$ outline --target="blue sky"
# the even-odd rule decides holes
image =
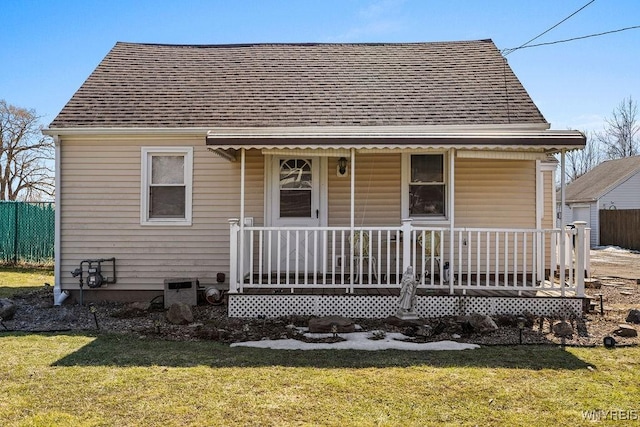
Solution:
[[[146,0],[127,1],[119,0],[3,0],[0,35],[0,97],[13,105],[36,109],[46,127],[117,41],[181,44],[220,44],[266,42],[403,42],[493,39],[499,49],[516,47],[544,31],[586,4],[589,0],[303,0],[296,1],[254,0],[184,0],[180,1]],[[630,96],[640,102],[640,28],[628,31],[572,42],[519,50],[507,56],[507,60],[554,129],[600,130],[604,120],[624,98]],[[640,0],[596,0],[575,16],[533,43],[548,42],[640,25]]]

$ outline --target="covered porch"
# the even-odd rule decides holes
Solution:
[[[238,317],[273,316],[291,314],[336,314],[360,317],[385,317],[394,313],[403,273],[411,266],[418,283],[417,313],[426,317],[476,311],[496,314],[529,311],[537,315],[561,310],[581,311],[585,276],[589,274],[588,230],[583,223],[554,229],[555,193],[550,180],[557,164],[548,155],[559,152],[564,176],[564,152],[581,143],[582,134],[566,131],[528,130],[519,136],[497,132],[453,136],[414,134],[399,138],[381,132],[363,140],[363,136],[336,134],[317,139],[307,136],[293,139],[278,132],[243,136],[232,130],[209,131],[208,148],[228,160],[240,163],[239,216],[229,220],[229,314]],[[467,199],[481,199],[467,171],[482,168],[500,171],[503,165],[506,172],[495,173],[484,187],[500,182],[500,188],[509,188],[502,214],[506,220],[497,220],[474,205]],[[372,185],[371,181],[378,168],[366,168],[369,181],[364,187],[359,166],[372,158],[399,165],[397,177],[390,174],[388,190],[382,178]],[[255,214],[254,183],[248,181],[256,161],[246,161],[249,151],[255,157],[263,156],[264,212]],[[388,206],[378,205],[374,221],[361,213],[370,195],[377,191],[393,194],[394,187],[399,196],[389,198]],[[510,185],[511,170],[527,186]],[[427,175],[416,170],[424,159],[431,169]],[[508,200],[512,192],[527,202]],[[334,173],[340,178],[326,178]],[[501,194],[490,195],[497,200]]]

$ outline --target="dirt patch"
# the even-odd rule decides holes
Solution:
[[[13,319],[1,321],[0,331],[27,331],[32,332],[65,331],[97,333],[103,332],[129,334],[144,337],[172,340],[211,340],[227,343],[267,339],[295,338],[304,341],[301,329],[308,325],[309,316],[287,316],[278,318],[244,319],[228,317],[226,305],[206,305],[194,307],[194,322],[188,325],[174,325],[167,322],[164,307],[151,305],[142,310],[118,303],[102,303],[90,306],[82,306],[69,300],[61,307],[53,306],[52,286],[45,287],[12,298],[18,308]],[[527,317],[527,325],[522,331],[522,342],[528,344],[561,344],[581,346],[603,345],[604,336],[613,336],[620,345],[638,345],[640,339],[618,337],[613,335],[619,324],[624,324],[629,309],[640,309],[640,287],[636,280],[640,267],[640,254],[617,250],[592,251],[592,277],[600,282],[600,287],[585,290],[593,298],[594,306],[591,312],[579,317],[566,313],[559,313],[551,318]],[[462,317],[447,317],[422,320],[426,328],[418,329],[409,325],[402,326],[382,319],[353,319],[363,331],[403,332],[410,339],[418,342],[448,340],[489,345],[519,344],[521,332],[514,316],[498,316],[495,320],[499,327],[497,331],[485,334],[479,334],[470,329],[467,320]],[[565,319],[571,324],[574,334],[561,338],[554,335],[552,331],[553,324]],[[639,331],[640,325],[630,325]]]
[[[615,247],[603,247],[590,251],[591,263],[591,275],[597,277],[608,277],[630,279],[635,280],[640,279],[640,253],[633,251],[626,250]]]

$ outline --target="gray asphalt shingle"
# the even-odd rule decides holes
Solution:
[[[422,43],[338,44],[170,45],[117,43],[52,122],[50,128],[125,127],[196,127],[332,126],[504,124],[532,124],[547,123],[491,40],[475,41]]]

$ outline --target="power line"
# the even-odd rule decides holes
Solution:
[[[503,56],[506,56],[515,51],[523,48],[533,41],[539,38],[545,34],[549,32],[563,23],[596,1],[592,0],[562,20],[546,30],[518,47],[509,49],[503,49]]]
[[[635,29],[639,29],[640,25],[636,25],[638,26],[633,26],[614,30],[598,33],[582,36],[561,40],[554,41],[525,46],[520,47],[512,49],[505,49],[509,52],[503,55],[505,56],[514,51],[520,49],[529,48],[562,43],[578,40],[595,37],[630,30]]]

